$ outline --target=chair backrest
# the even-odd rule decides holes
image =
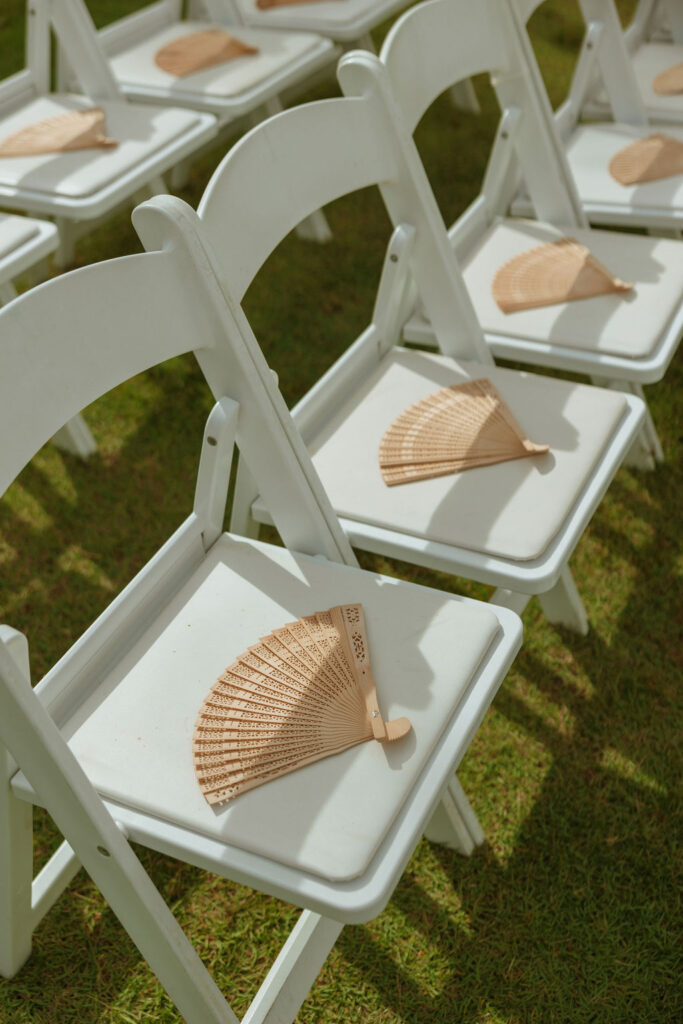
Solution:
[[[216,400],[229,397],[240,405],[236,440],[267,500],[286,546],[353,564],[355,560],[283,400],[241,311],[221,287],[211,268],[215,260],[203,243],[203,228],[193,210],[176,198],[159,197],[136,209],[135,223],[149,251],[80,269],[37,287],[0,310],[1,363],[0,386],[0,495],[39,448],[76,412],[120,382],[170,357],[193,350]]]
[[[97,37],[96,29],[83,0],[28,0],[27,6],[28,12],[26,42],[26,74],[30,79],[33,89],[40,94],[48,93],[52,86],[52,63],[51,30],[55,33],[59,45],[65,54],[84,93],[94,99],[121,99],[121,94]]]
[[[678,0],[639,0],[634,16],[625,33],[625,38],[630,50],[634,50],[643,42],[652,39],[670,38],[678,45],[683,44],[683,7]]]
[[[446,233],[442,219],[411,138],[398,138],[383,110],[384,100],[375,82],[367,78],[355,98],[318,101],[289,110],[257,126],[231,149],[213,176],[197,209],[220,262],[221,277],[238,302],[254,276],[272,250],[304,217],[341,196],[373,184],[378,185],[394,225],[409,225],[415,236],[409,265],[443,351],[460,357],[488,361],[490,357]]]
[[[552,110],[545,90],[536,82],[523,39],[517,31],[505,0],[481,0],[474,6],[466,0],[430,0],[408,10],[396,22],[385,39],[380,55],[392,93],[403,116],[405,128],[412,132],[428,107],[444,89],[473,74],[489,72],[503,114],[484,184],[482,210],[488,220],[505,212],[518,181],[518,170],[522,172],[538,217],[557,224],[580,227],[585,221],[578,194],[554,124]],[[457,153],[452,154],[457,174]]]
[[[567,102],[557,116],[564,136],[573,129],[596,73],[604,86],[615,121],[641,126],[647,125],[647,116],[614,0],[578,0],[587,30]],[[518,25],[523,28],[532,14],[546,0],[508,0]]]
[[[97,32],[99,42],[106,54],[112,56],[181,18],[183,11],[183,0],[157,0],[155,2],[113,21]],[[60,71],[62,59],[60,55]]]

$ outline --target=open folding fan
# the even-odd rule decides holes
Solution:
[[[679,63],[659,73],[654,79],[652,85],[653,91],[660,95],[675,95],[683,93],[683,63]]]
[[[370,669],[368,644],[362,605],[350,604],[315,613],[276,629],[237,658],[216,681],[202,706],[195,727],[193,746],[195,771],[201,789],[210,805],[220,803],[279,776],[373,738],[384,742],[399,739],[411,729],[406,717],[385,722],[379,710],[375,685]]]
[[[72,111],[41,120],[25,127],[4,139],[0,144],[0,157],[13,157],[72,151],[90,148],[108,148],[118,145],[117,141],[105,135],[105,113],[99,106],[82,110]]]
[[[258,48],[245,43],[220,28],[213,28],[189,34],[174,40],[158,50],[155,55],[155,64],[164,71],[175,76],[180,77],[227,62],[238,57],[259,53]]]
[[[528,440],[499,393],[490,380],[484,378],[444,388],[413,404],[398,417],[384,435],[380,443],[379,460],[383,480],[388,486],[435,477],[473,468],[547,452],[549,446],[535,444]]]
[[[493,297],[502,311],[508,313],[612,293],[630,291],[632,286],[615,277],[593,255],[588,248],[572,238],[563,238],[524,251],[505,263],[495,274],[492,284]]]
[[[620,151],[611,160],[609,166],[610,175],[623,185],[632,185],[671,177],[683,173],[683,142],[677,139],[662,133],[657,133],[635,141]]]

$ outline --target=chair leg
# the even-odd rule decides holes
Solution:
[[[465,856],[470,856],[477,847],[483,844],[485,836],[480,824],[456,775],[453,774],[441,799],[424,832],[425,837],[432,842],[445,846]]]
[[[531,595],[510,590],[506,588],[497,588],[489,599],[489,603],[512,610],[517,614],[521,616],[524,610],[531,599]]]
[[[664,455],[660,441],[640,384],[624,381],[618,381],[592,376],[590,382],[598,386],[635,395],[645,402],[645,420],[629,451],[624,458],[623,465],[645,470],[653,470],[656,466],[656,462],[664,462]]]
[[[58,270],[63,271],[73,264],[75,256],[75,243],[78,233],[73,222],[63,217],[58,217],[54,220],[58,228],[60,242],[53,258],[55,266]]]
[[[242,1020],[242,1024],[292,1024],[301,1006],[343,927],[340,923],[308,910],[304,910]]]
[[[331,240],[333,236],[327,220],[322,210],[316,210],[299,224],[296,228],[296,232],[299,237],[305,240],[312,241],[322,244],[326,243]]]
[[[461,81],[452,86],[449,91],[450,97],[453,104],[457,109],[476,115],[481,114],[481,108],[472,82],[469,78]]]
[[[254,539],[258,539],[260,527],[251,514],[251,507],[254,501],[258,496],[258,487],[244,460],[241,456],[239,459],[229,528],[231,533]]]
[[[5,748],[0,743],[0,977],[11,978],[16,974],[31,954],[32,934],[31,896],[33,860],[32,806],[16,798],[9,785],[9,781],[17,766]],[[6,626],[0,626],[0,638],[30,686],[27,643],[24,636]]]
[[[82,416],[78,414],[52,436],[52,441],[61,451],[86,459],[97,451],[97,445],[91,432]]]
[[[547,619],[550,623],[563,626],[583,636],[588,633],[589,627],[587,615],[581,598],[568,565],[565,565],[556,584],[549,590],[539,595],[540,604]]]

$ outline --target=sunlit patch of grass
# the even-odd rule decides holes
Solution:
[[[646,389],[667,459],[654,473],[620,471],[571,561],[592,626],[587,638],[548,625],[536,600],[524,611],[525,644],[457,773],[487,834],[485,846],[468,860],[424,840],[420,842],[386,910],[367,926],[344,929],[297,1018],[303,1024],[625,1024],[662,1024],[683,1019],[679,979],[681,939],[678,864],[682,647],[680,611],[681,361],[677,359],[663,381]],[[0,620],[28,631],[34,679],[38,679],[177,527],[190,510],[202,432],[212,399],[192,356],[174,360],[129,381],[84,411],[99,448],[87,465],[46,445],[0,504]],[[389,225],[378,195],[367,191],[332,204],[328,211],[335,238],[329,246],[315,247],[291,235],[273,254],[247,294],[246,308],[290,405],[299,398],[364,326],[372,308]],[[36,931],[32,956],[13,981],[0,981],[0,1022],[7,1024],[180,1024],[180,1016],[98,892],[81,872]],[[298,916],[296,908],[136,846],[143,864],[239,1015],[243,1015]],[[444,96],[427,112],[416,135],[443,213],[450,222],[478,190],[498,115],[490,86],[478,77],[481,118],[456,110]],[[553,0],[533,18],[532,29],[555,104],[564,96],[580,34],[577,4]],[[360,562],[369,569],[486,601],[492,588],[360,552]],[[77,244],[78,265],[141,249],[125,211]],[[36,810],[35,867],[40,868],[60,840],[47,814]],[[182,196],[195,206],[221,153],[216,149],[197,162]],[[2,42],[23,38],[24,0],[6,0],[0,10]],[[98,23],[141,5],[135,0],[90,0]],[[1,47],[6,74],[17,54]],[[331,82],[315,95],[337,91]]]

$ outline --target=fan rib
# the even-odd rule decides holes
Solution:
[[[492,294],[499,308],[506,314],[529,309],[595,297],[599,295],[630,291],[633,286],[617,278],[583,245],[573,238],[565,237],[533,248],[521,253],[504,263],[495,274],[492,283]]]
[[[683,142],[675,138],[662,133],[656,133],[631,143],[615,155],[610,162],[609,171],[613,178],[621,184],[627,186],[673,177],[683,173]]]
[[[266,781],[370,739],[392,741],[406,734],[411,725],[405,717],[386,723],[379,712],[375,683],[370,670],[368,645],[362,605],[342,605],[307,616],[278,629],[251,646],[225,670],[211,688],[200,709],[193,736],[193,758],[198,782],[209,804],[220,803]]]
[[[183,36],[172,41],[159,49],[154,56],[155,63],[162,70],[176,77],[183,77],[221,64],[243,56],[253,55],[259,52],[258,48],[246,43],[220,28],[211,28]]]
[[[683,93],[683,63],[679,63],[661,72],[653,79],[652,86],[654,92],[660,95],[675,95]]]
[[[384,482],[388,486],[431,478],[509,460],[547,452],[549,446],[535,444],[529,440],[496,389],[488,379],[483,378],[444,388],[420,400],[400,414],[383,436],[379,450],[379,464]]]
[[[58,152],[66,152],[92,148],[111,148],[117,146],[118,141],[105,135],[105,115],[101,106],[75,111],[71,111],[41,120],[25,127],[5,138],[0,144],[0,157],[15,157],[41,155]]]

